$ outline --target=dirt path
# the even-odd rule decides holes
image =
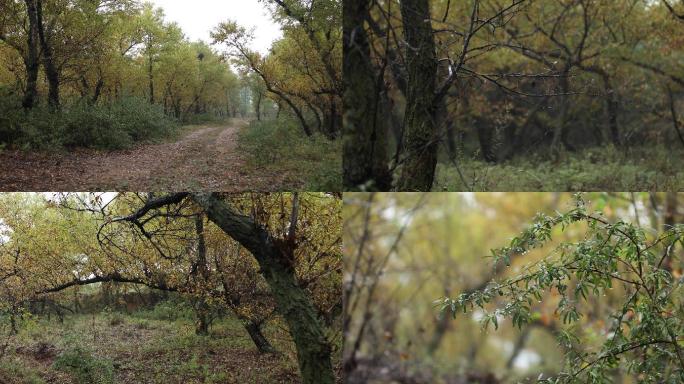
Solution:
[[[155,191],[170,190],[181,191],[271,191],[281,189],[283,181],[279,175],[257,174],[246,166],[244,157],[237,149],[237,134],[248,122],[244,120],[234,120],[228,125],[195,127],[176,142],[159,144],[143,145],[127,150],[109,152],[90,150],[81,150],[65,153],[44,153],[13,151],[0,151],[0,191],[88,191],[92,190]]]

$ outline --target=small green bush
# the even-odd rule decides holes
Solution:
[[[81,347],[77,346],[65,351],[57,357],[53,365],[55,369],[72,374],[77,378],[78,383],[87,384],[93,383],[100,384],[106,384],[113,383],[114,379],[114,368],[111,360],[96,357]]]

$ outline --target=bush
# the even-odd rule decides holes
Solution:
[[[248,129],[243,130],[239,139],[240,147],[250,154],[250,162],[257,167],[270,168],[277,172],[295,172],[306,181],[305,189],[309,191],[334,191],[341,190],[342,176],[341,154],[341,141],[332,141],[320,135],[312,137],[307,137],[301,133],[301,129],[295,121],[281,119],[268,121],[253,121]]]
[[[84,147],[102,149],[122,149],[142,141],[156,141],[174,134],[177,130],[178,125],[176,121],[166,116],[160,106],[149,104],[146,100],[134,97],[123,98],[112,104],[103,106],[79,103],[64,108],[58,112],[53,112],[45,107],[37,107],[27,112],[22,110],[19,103],[14,99],[0,94],[0,142],[26,149],[57,149],[61,147]]]
[[[54,368],[74,375],[79,383],[87,384],[91,383],[104,384],[113,383],[114,377],[114,370],[113,363],[109,360],[96,357],[81,347],[77,346],[65,351],[57,357],[53,365]]]
[[[6,143],[11,143],[17,140],[21,135],[21,127],[19,123],[21,119],[22,110],[21,109],[21,99],[9,91],[0,87],[0,146]]]

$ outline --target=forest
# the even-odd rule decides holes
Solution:
[[[345,193],[343,239],[345,246],[345,302],[343,326],[345,337],[343,368],[349,383],[464,383],[682,383],[684,376],[684,196],[680,193],[380,193]]]
[[[340,381],[342,298],[341,196],[327,193],[172,193],[6,193],[0,195],[0,383],[282,383],[331,384]]]
[[[226,13],[221,24],[206,26],[211,41],[189,40],[178,23],[166,20],[163,8],[137,0],[1,0],[0,5],[0,162],[8,165],[0,172],[0,182],[9,190],[119,190],[135,184],[135,190],[310,190],[341,190],[341,150],[338,139],[341,129],[341,5],[338,1],[266,0],[251,2],[248,6],[269,14],[283,33],[265,53],[253,48],[254,30],[238,24]],[[77,177],[85,169],[89,176]]]
[[[683,189],[684,130],[682,118],[684,86],[684,3],[680,0],[431,0],[397,1],[346,0],[343,17],[345,105],[343,162],[345,190],[370,191],[536,191],[679,190]]]

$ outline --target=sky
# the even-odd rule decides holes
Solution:
[[[254,34],[255,38],[251,47],[262,53],[267,53],[273,41],[279,39],[282,35],[279,25],[272,20],[270,13],[265,4],[256,0],[193,0],[189,1],[177,0],[150,0],[155,6],[163,8],[166,20],[178,23],[188,38],[192,41],[201,39],[207,42],[211,42],[210,31],[221,22],[230,19],[247,28],[255,27]]]

